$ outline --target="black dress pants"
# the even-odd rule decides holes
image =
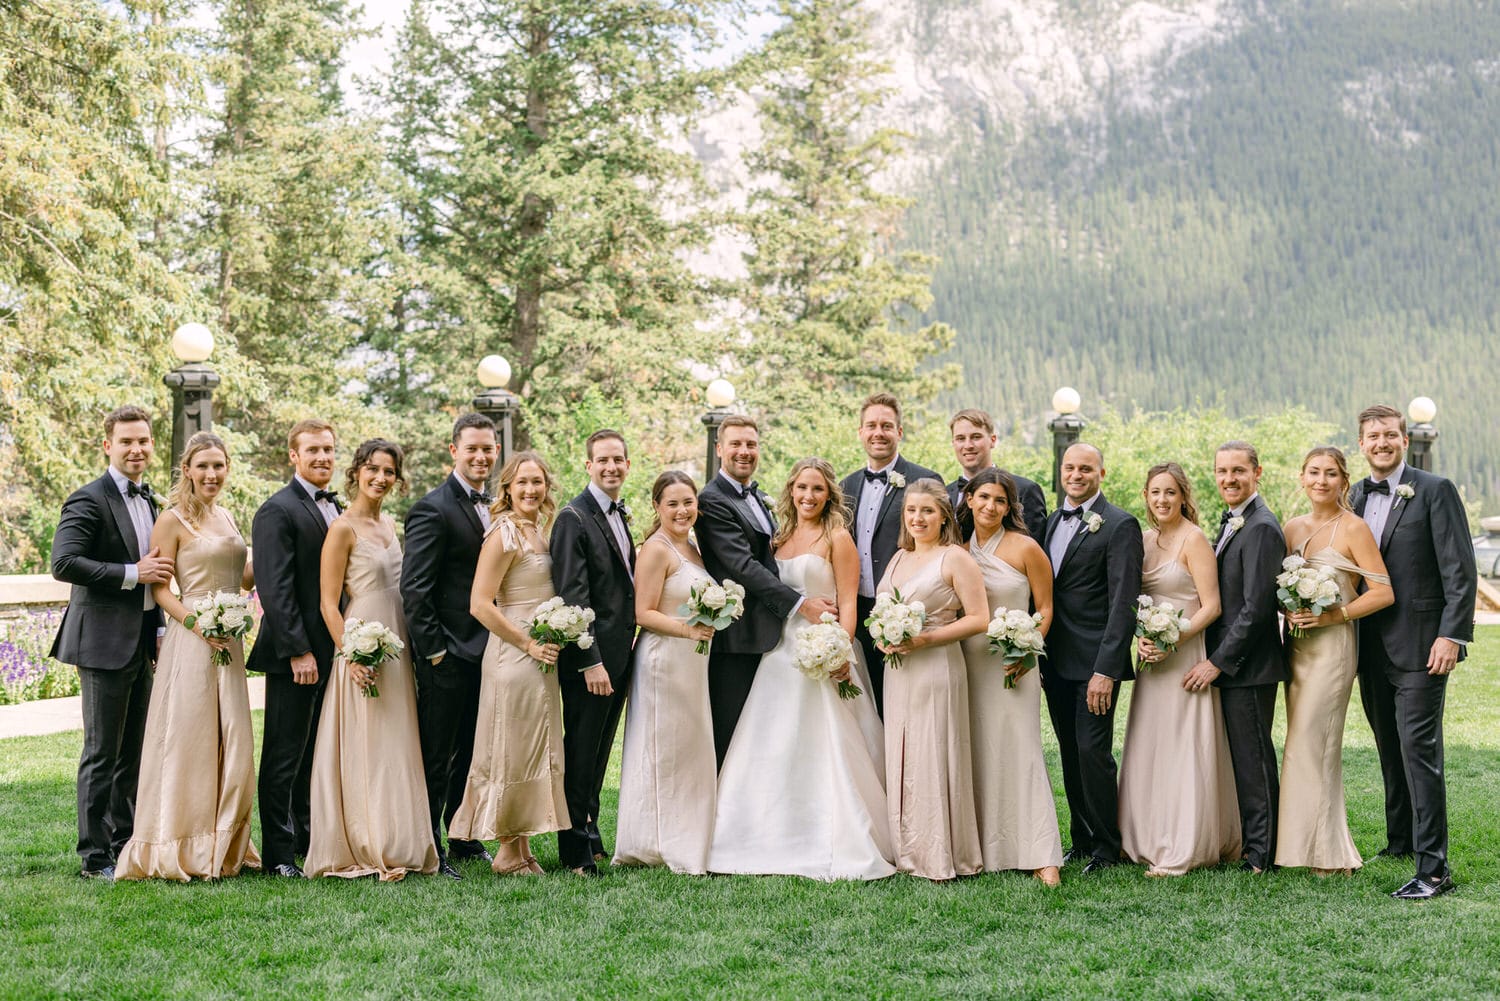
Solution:
[[[443,832],[451,822],[464,796],[474,745],[482,668],[479,663],[460,659],[449,652],[436,667],[423,658],[415,663],[419,734],[434,842],[440,856],[445,855]],[[461,857],[477,850],[476,843],[469,841],[451,841],[447,849]]]
[[[623,671],[618,679],[611,673],[614,692],[608,696],[593,695],[588,691],[582,672],[563,670],[559,677],[563,709],[564,791],[572,826],[558,832],[559,861],[566,867],[575,868],[594,864],[596,855],[606,854],[598,823],[602,788],[611,752],[626,699],[629,671]]]
[[[1048,711],[1058,740],[1066,796],[1070,813],[1071,848],[1074,852],[1117,863],[1122,849],[1118,820],[1117,768],[1113,753],[1113,721],[1121,682],[1115,681],[1109,712],[1097,716],[1087,709],[1087,683],[1043,676]]]
[[[1239,687],[1220,687],[1219,694],[1235,781],[1236,794],[1241,820],[1244,858],[1253,866],[1266,871],[1274,863],[1279,800],[1278,764],[1271,732],[1279,683]]]
[[[78,851],[84,870],[98,871],[112,865],[132,833],[143,739],[152,686],[156,638],[155,614],[144,618],[135,653],[123,669],[103,670],[79,666],[84,742],[77,775]]]
[[[295,864],[296,858],[307,854],[310,835],[310,780],[317,729],[330,669],[320,665],[317,684],[308,685],[294,683],[292,673],[270,673],[266,674],[264,729],[257,792],[262,832],[261,850],[265,872],[281,864]]]

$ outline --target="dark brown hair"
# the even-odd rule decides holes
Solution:
[[[870,394],[861,404],[859,415],[861,423],[867,410],[875,406],[883,406],[892,409],[896,418],[897,427],[902,427],[902,415],[901,406],[898,399],[892,394],[883,391]]]
[[[698,489],[696,483],[688,474],[680,470],[666,470],[659,474],[652,486],[650,494],[652,504],[654,509],[659,504],[666,489],[675,484],[686,485],[696,496]],[[649,538],[661,529],[661,519],[658,513],[653,512],[653,519],[642,540]]]
[[[628,461],[629,455],[628,446],[622,433],[608,428],[596,431],[586,439],[586,456],[588,460],[592,461],[594,448],[597,442],[605,440],[618,440],[622,445],[625,457]]]
[[[1394,407],[1386,404],[1377,404],[1366,408],[1358,415],[1358,429],[1362,437],[1364,425],[1372,421],[1394,418],[1399,421],[1399,429],[1404,438],[1407,434],[1407,424],[1406,417],[1401,411]]]
[[[485,415],[477,412],[471,412],[462,415],[456,420],[452,431],[451,442],[454,446],[458,445],[463,431],[469,429],[487,430],[493,433],[497,430],[492,419]]]
[[[395,472],[397,489],[404,494],[408,485],[403,473],[404,454],[400,446],[386,439],[376,438],[367,440],[358,446],[350,463],[346,470],[344,481],[346,494],[352,499],[358,489],[358,475],[360,470],[371,461],[375,454],[383,452],[391,457]]]
[[[1007,499],[1008,509],[1001,522],[1002,529],[1029,535],[1023,516],[1023,506],[1019,498],[1014,479],[1007,471],[992,466],[977,473],[963,488],[963,493],[972,509],[972,498],[979,487],[987,485],[996,485],[1001,488]]]
[[[151,420],[150,415],[143,408],[132,405],[127,405],[119,408],[107,415],[104,421],[104,432],[107,440],[111,439],[115,426],[120,423],[143,422],[147,424],[149,432]]]

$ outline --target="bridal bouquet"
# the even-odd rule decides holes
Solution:
[[[1175,651],[1183,632],[1189,627],[1190,617],[1183,611],[1178,609],[1170,602],[1164,600],[1158,601],[1145,594],[1138,596],[1137,603],[1135,635],[1149,640],[1159,649],[1166,653]],[[1144,669],[1150,665],[1143,660],[1140,666]]]
[[[918,635],[922,630],[926,617],[926,609],[921,601],[904,602],[898,590],[878,594],[870,615],[864,623],[875,643],[888,647],[896,646]],[[884,660],[890,668],[900,668],[902,659],[900,654],[886,653]]]
[[[817,681],[827,680],[850,664],[853,658],[853,646],[848,634],[833,615],[824,612],[820,622],[803,629],[797,633],[794,645],[793,663],[797,670],[810,679]],[[841,699],[852,699],[864,693],[851,680],[838,681],[838,694]]]
[[[1282,561],[1283,572],[1276,577],[1278,603],[1288,613],[1306,610],[1319,615],[1340,602],[1340,591],[1334,570],[1330,567],[1312,565],[1302,557],[1294,554]],[[1300,638],[1305,635],[1305,630],[1289,625],[1289,635]]]
[[[573,643],[585,651],[593,646],[594,638],[588,631],[595,619],[595,613],[590,609],[567,605],[561,597],[554,597],[539,604],[527,631],[530,637],[543,643],[561,646]],[[554,669],[553,665],[538,661],[538,665],[544,673],[550,673]]]
[[[254,623],[248,598],[236,591],[219,591],[194,602],[193,611],[184,620],[183,625],[191,630],[196,626],[204,637],[225,640],[241,638],[248,634]],[[231,662],[231,656],[228,650],[212,649],[211,664],[215,666],[228,666]]]
[[[731,579],[726,579],[719,584],[708,581],[691,588],[688,601],[681,607],[680,613],[688,616],[687,625],[709,625],[717,631],[725,628],[742,616],[744,609],[745,589]],[[710,641],[699,641],[695,646],[695,652],[701,655],[709,652]]]
[[[1004,667],[1021,664],[1021,671],[1014,673],[1006,672],[1004,687],[1010,689],[1015,687],[1019,675],[1036,667],[1038,655],[1044,651],[1044,640],[1040,627],[1043,616],[1039,613],[1029,614],[1023,610],[1001,608],[996,609],[987,630],[989,653],[1001,656]]]
[[[404,645],[394,631],[379,621],[346,618],[340,652],[348,663],[357,664],[376,674],[383,663],[398,656]],[[368,697],[379,697],[378,688],[373,677],[371,681],[363,687],[363,694]]]

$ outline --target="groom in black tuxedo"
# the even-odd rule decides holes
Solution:
[[[807,599],[780,580],[772,542],[777,528],[770,504],[753,479],[759,461],[758,426],[751,418],[733,414],[721,424],[716,444],[721,467],[699,494],[699,514],[695,529],[707,571],[717,580],[731,579],[746,588],[742,617],[715,635],[709,659],[709,693],[717,761],[721,765],[752,685],[761,656],[780,643],[787,618],[798,612],[813,623],[825,612],[837,614],[836,604],[826,599]]]
[[[452,474],[410,508],[405,521],[405,550],[400,588],[411,641],[417,689],[418,726],[434,841],[439,855],[439,872],[454,880],[462,878],[452,861],[476,858],[493,861],[482,841],[450,840],[445,852],[441,835],[461,805],[470,767],[477,725],[482,657],[490,634],[470,613],[470,597],[478,557],[489,522],[492,498],[485,488],[497,455],[497,434],[492,420],[481,414],[469,412],[456,420],[448,448],[454,465]]]
[[[1424,900],[1454,889],[1447,857],[1448,838],[1442,724],[1447,680],[1472,640],[1478,574],[1462,501],[1452,481],[1411,467],[1403,461],[1409,442],[1404,415],[1391,406],[1372,406],[1359,415],[1360,446],[1369,463],[1372,475],[1354,486],[1350,501],[1378,539],[1396,597],[1393,606],[1360,620],[1359,679],[1362,704],[1375,736],[1386,793],[1387,856],[1414,855],[1415,877],[1392,894],[1399,899]]]
[[[263,871],[272,876],[301,877],[296,857],[308,852],[310,780],[314,740],[334,653],[333,643],[320,611],[320,558],[328,527],[341,511],[332,483],[337,439],[332,425],[320,419],[303,419],[288,434],[288,455],[295,474],[289,483],[259,506],[251,525],[257,596],[263,608],[262,624],[245,666],[266,674],[266,707],[257,795],[262,829]]]
[[[898,547],[906,484],[924,478],[943,482],[936,472],[911,462],[898,454],[904,435],[900,403],[894,395],[882,392],[869,395],[861,406],[859,436],[868,460],[865,468],[848,475],[841,483],[851,529],[860,557],[860,573],[856,636],[862,647],[869,671],[873,702],[883,718],[883,655],[879,652],[864,625],[874,605],[876,591],[887,566]]]
[[[52,576],[73,586],[50,655],[77,668],[80,680],[84,739],[77,780],[78,843],[82,877],[113,880],[115,858],[132,833],[138,775],[153,669],[164,620],[150,593],[150,585],[170,581],[174,564],[149,544],[158,509],[152,491],[141,479],[155,451],[149,416],[142,408],[127,406],[110,413],[104,423],[104,452],[110,463],[104,475],[71,494],[64,504],[52,545]]]
[[[1133,679],[1131,653],[1134,641],[1136,599],[1140,593],[1143,552],[1142,532],[1135,517],[1108,502],[1099,490],[1105,471],[1101,452],[1092,445],[1077,442],[1064,453],[1060,470],[1066,501],[1049,519],[1044,540],[1054,572],[1054,615],[1041,675],[1049,713],[1057,736],[1070,817],[1072,845],[1068,860],[1090,857],[1085,874],[1118,864],[1121,850],[1115,761],[1112,747],[1114,714],[1120,682]]]
[[[593,645],[586,649],[569,643],[560,654],[557,667],[563,703],[564,745],[564,789],[572,827],[558,832],[559,861],[579,875],[598,875],[596,863],[607,856],[598,824],[601,791],[627,690],[635,628],[634,589],[635,548],[630,532],[629,513],[619,496],[630,467],[626,443],[619,431],[599,430],[586,441],[586,466],[590,479],[588,487],[559,512],[550,537],[554,590],[567,604],[594,610]]]
[[[1182,683],[1186,691],[1205,694],[1218,688],[1235,780],[1246,870],[1257,874],[1268,871],[1274,863],[1279,799],[1278,765],[1271,731],[1278,687],[1289,675],[1281,637],[1275,579],[1288,552],[1280,524],[1257,491],[1262,471],[1254,445],[1244,441],[1229,441],[1217,448],[1214,467],[1217,489],[1226,506],[1215,541],[1222,614],[1207,628],[1206,657],[1186,674]]]
[[[947,493],[963,540],[967,542],[973,534],[973,515],[963,491],[969,481],[981,471],[994,466],[993,453],[997,440],[993,421],[989,414],[980,409],[966,409],[958,412],[950,420],[951,443],[962,474],[947,485]],[[1048,515],[1044,493],[1039,485],[1027,478],[1006,470],[1015,484],[1023,521],[1031,537],[1040,542],[1045,534]]]

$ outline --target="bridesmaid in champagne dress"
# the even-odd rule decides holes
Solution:
[[[1016,665],[1007,669],[989,649],[988,635],[980,633],[962,641],[967,670],[976,807],[984,870],[1028,870],[1048,886],[1059,886],[1062,852],[1055,800],[1043,757],[1041,727],[1041,691],[1039,672]],[[975,524],[968,550],[982,572],[991,619],[999,609],[1034,610],[1042,615],[1040,630],[1045,636],[1052,618],[1052,570],[1044,550],[1027,534],[1012,477],[993,466],[973,476],[963,491]],[[1013,678],[1014,687],[1006,688],[1007,675]]]
[[[471,613],[491,632],[483,658],[478,720],[465,794],[449,828],[451,838],[500,841],[491,868],[499,875],[541,875],[544,871],[531,852],[530,836],[570,827],[563,783],[563,754],[560,691],[556,665],[560,648],[531,638],[527,629],[538,605],[555,596],[551,575],[552,562],[543,529],[555,513],[554,478],[541,456],[528,450],[511,458],[500,473],[497,499],[491,509],[492,523],[479,557],[471,593]]]
[[[1303,462],[1301,483],[1312,504],[1312,513],[1287,521],[1285,531],[1289,550],[1316,566],[1333,568],[1340,590],[1338,604],[1319,615],[1298,611],[1287,616],[1288,625],[1302,634],[1290,638],[1291,678],[1287,692],[1287,735],[1284,750],[1275,864],[1285,867],[1308,867],[1319,875],[1349,874],[1363,864],[1348,829],[1342,771],[1341,749],[1346,712],[1357,668],[1357,620],[1393,604],[1394,596],[1379,547],[1365,522],[1348,509],[1349,476],[1342,451],[1328,446],[1312,449]],[[1361,578],[1366,590],[1356,594]]]
[[[168,583],[154,585],[153,597],[170,619],[156,667],[145,732],[133,836],[122,850],[116,866],[116,879],[213,879],[236,875],[245,867],[258,869],[261,862],[249,835],[254,786],[253,739],[242,640],[205,639],[199,629],[184,626],[194,601],[221,591],[236,592],[254,587],[246,546],[228,513],[214,503],[226,485],[229,469],[228,451],[221,439],[208,432],[198,432],[186,443],[179,476],[171,491],[171,509],[156,521],[150,543],[163,557],[174,560],[180,600]],[[229,665],[214,666],[210,655],[217,650],[230,654]]]
[[[886,789],[893,846],[898,870],[936,881],[977,873],[984,867],[975,804],[967,670],[960,642],[987,630],[988,609],[983,576],[963,545],[946,492],[939,482],[922,479],[909,484],[905,491],[899,547],[880,582],[876,593],[899,591],[904,602],[921,601],[927,610],[922,633],[881,653],[901,656],[899,668],[887,661],[884,678]]]
[[[1177,463],[1168,462],[1149,469],[1144,494],[1151,530],[1145,534],[1142,592],[1156,601],[1164,601],[1190,617],[1174,652],[1165,651],[1143,637],[1137,642],[1140,661],[1125,734],[1119,784],[1120,822],[1124,856],[1147,866],[1146,876],[1173,876],[1239,858],[1241,851],[1240,825],[1233,774],[1218,689],[1191,693],[1183,685],[1186,674],[1206,656],[1203,632],[1221,612],[1216,562],[1212,547],[1199,527],[1187,475]]]
[[[439,862],[431,836],[417,725],[414,673],[408,648],[373,671],[336,655],[321,710],[311,775],[310,844],[304,867],[306,877],[335,876],[350,878],[375,875],[382,881],[398,881],[410,872],[433,874]],[[399,587],[402,559],[393,520],[380,511],[389,492],[404,484],[401,448],[392,442],[374,438],[359,445],[346,476],[346,490],[353,496],[347,510],[331,524],[322,552],[320,570],[321,610],[337,650],[348,619],[382,623],[408,643]],[[378,696],[364,694],[369,683],[374,683]]]
[[[666,866],[676,873],[705,874],[713,830],[717,778],[707,675],[707,653],[696,653],[696,644],[711,642],[715,630],[709,625],[687,625],[681,611],[693,588],[713,583],[690,536],[697,517],[697,490],[691,478],[678,470],[660,474],[651,490],[656,519],[642,546],[635,576],[636,620],[641,629],[636,645],[625,726],[614,865]]]

